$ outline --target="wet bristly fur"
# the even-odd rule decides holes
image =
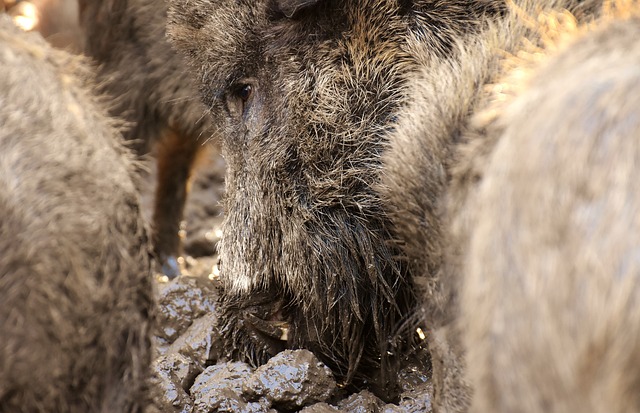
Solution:
[[[133,157],[125,150],[119,130],[104,114],[106,110],[89,89],[93,84],[92,73],[83,59],[52,49],[38,34],[27,34],[16,28],[9,17],[0,15],[0,201],[0,412],[33,413],[140,412],[145,405],[148,370],[151,356],[150,325],[153,299],[149,258],[150,252],[135,184],[132,178],[134,167]]]
[[[595,24],[580,27],[569,14],[545,16],[537,26],[542,38],[553,38],[539,48],[525,47],[521,54],[508,60],[507,75],[491,91],[495,101],[476,120],[468,144],[485,153],[482,167],[476,168],[476,183],[463,189],[468,194],[456,230],[462,237],[461,331],[467,351],[468,377],[474,391],[471,412],[640,412],[640,274],[640,201],[636,173],[640,173],[640,42],[639,3],[625,0],[616,2],[617,13],[607,13]],[[636,17],[620,18],[625,13]]]
[[[406,98],[405,74],[417,70],[427,59],[446,60],[457,42],[480,29],[485,15],[497,15],[504,4],[500,1],[405,1],[383,0],[331,1],[289,1],[172,0],[168,32],[174,44],[186,55],[202,83],[201,93],[212,112],[223,114],[223,151],[228,164],[223,235],[220,243],[222,291],[222,327],[230,354],[260,363],[271,355],[273,340],[255,329],[256,319],[290,323],[287,346],[312,348],[344,383],[374,381],[377,374],[385,395],[393,394],[393,360],[412,333],[417,301],[407,261],[379,192],[383,166],[382,156]],[[415,44],[425,45],[427,56],[415,56]]]
[[[153,240],[160,259],[165,260],[180,253],[178,233],[187,194],[188,181],[198,156],[214,134],[213,123],[200,99],[195,83],[182,58],[170,46],[165,37],[167,6],[164,0],[80,0],[80,21],[85,33],[85,52],[100,64],[99,79],[103,89],[115,99],[110,109],[111,114],[127,121],[129,126],[123,134],[140,156],[154,149],[157,158],[158,172],[154,217],[154,231]]]

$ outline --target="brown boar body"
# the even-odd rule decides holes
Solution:
[[[493,1],[403,2],[381,0],[333,1],[276,1],[174,0],[169,24],[172,41],[188,58],[202,82],[201,91],[212,112],[223,114],[223,152],[228,164],[223,235],[219,247],[222,265],[222,326],[231,355],[261,363],[281,347],[282,332],[287,331],[286,346],[311,348],[345,382],[361,383],[379,374],[381,387],[392,388],[392,361],[412,334],[417,303],[414,285],[378,189],[383,173],[382,157],[405,99],[404,78],[423,63],[413,53],[414,44],[429,44],[427,59],[445,59],[457,41],[478,29],[483,15],[496,13],[502,3]],[[441,257],[433,256],[435,269]]]
[[[579,20],[587,21],[600,12],[602,1],[534,1],[522,0],[509,7],[501,17],[493,21],[478,35],[458,43],[446,60],[429,59],[430,47],[423,43],[416,44],[413,52],[423,63],[418,71],[408,74],[405,85],[408,103],[399,117],[383,159],[385,171],[380,189],[385,207],[394,224],[395,235],[404,241],[403,250],[415,281],[424,293],[424,317],[427,323],[429,345],[432,358],[434,386],[434,409],[439,412],[468,411],[472,390],[465,376],[465,352],[458,322],[460,265],[469,231],[469,216],[475,205],[468,198],[480,177],[495,142],[495,137],[483,135],[483,130],[472,126],[473,114],[481,111],[493,97],[488,91],[488,86],[498,81],[503,71],[505,56],[518,54],[526,44],[540,44],[541,36],[535,18],[541,11],[569,9]]]
[[[91,73],[83,60],[52,48],[37,34],[27,34],[15,27],[7,15],[0,15],[0,142],[0,412],[56,412],[75,413],[98,412],[140,412],[144,406],[147,372],[150,361],[150,313],[153,300],[149,259],[150,252],[135,185],[132,180],[133,160],[124,149],[119,132],[103,114],[105,110],[89,89],[92,82]]]
[[[86,36],[85,52],[100,64],[100,81],[106,92],[114,97],[115,103],[110,110],[112,114],[127,121],[131,127],[125,132],[125,138],[131,142],[139,155],[147,154],[154,147],[156,152],[158,174],[155,198],[153,242],[157,254],[167,275],[177,275],[179,271],[174,258],[181,254],[179,232],[188,190],[188,183],[194,165],[205,144],[213,136],[213,127],[182,59],[171,48],[165,39],[165,31],[167,7],[163,0],[80,0],[80,21]]]
[[[462,256],[461,329],[468,353],[469,379],[474,391],[471,412],[640,412],[640,196],[637,179],[640,173],[640,18],[602,23],[537,66],[525,85],[504,84],[521,89],[474,138],[489,142],[479,183],[471,192],[464,208],[468,209],[467,246]]]

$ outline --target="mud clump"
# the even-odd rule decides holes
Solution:
[[[234,362],[215,365],[207,368],[196,380],[191,388],[190,392],[194,400],[194,412],[199,413],[207,413],[211,411],[228,412],[245,412],[260,411],[262,406],[257,403],[248,403],[242,396],[243,383],[249,378],[252,373],[252,368],[246,364],[241,362]]]
[[[186,356],[174,353],[161,356],[154,361],[152,368],[153,373],[152,380],[153,386],[152,390],[154,404],[147,412],[178,413],[191,413],[193,409],[193,402],[187,391],[193,383],[196,376],[202,372],[202,368],[195,362]]]
[[[404,392],[401,396],[401,401],[397,405],[387,404],[384,408],[379,410],[382,413],[415,413],[428,412],[432,411],[433,386],[433,382],[428,382]]]
[[[407,412],[429,411],[432,390],[429,384],[425,382],[424,373],[415,371],[413,367],[406,368],[402,374],[403,390],[398,405],[386,404],[367,390],[349,395],[336,387],[336,383],[329,369],[317,360],[313,354],[305,350],[287,350],[275,356],[266,364],[256,370],[243,363],[220,360],[214,365],[209,365],[216,360],[204,361],[190,353],[180,352],[180,348],[195,348],[198,341],[189,331],[194,328],[201,329],[207,337],[216,337],[217,332],[211,320],[215,320],[215,312],[196,320],[154,363],[154,409],[149,412],[239,412],[268,413],[306,411],[326,411],[352,413]],[[202,327],[197,326],[202,320]],[[215,344],[210,347],[218,349]]]
[[[339,412],[340,410],[334,406],[330,405],[327,403],[318,403],[311,406],[305,407],[305,408],[301,410],[301,412],[306,413],[332,413]]]
[[[188,182],[195,164],[204,152],[207,142],[214,134],[212,123],[202,103],[196,98],[197,90],[181,58],[176,54],[165,40],[166,6],[163,0],[126,0],[106,1],[80,0],[80,22],[85,34],[85,52],[100,64],[100,80],[105,92],[114,97],[111,107],[111,114],[127,121],[130,126],[125,132],[126,138],[140,156],[153,151],[157,160],[157,178],[153,222],[153,241],[156,254],[163,266],[163,272],[174,278],[181,272],[177,260],[181,252],[179,232],[187,195]]]
[[[151,251],[136,189],[133,156],[124,148],[122,136],[116,124],[104,115],[103,101],[92,92],[94,85],[93,71],[84,59],[51,48],[40,35],[19,30],[7,15],[0,15],[0,154],[0,314],[0,411],[7,412],[139,412],[147,405],[149,368],[151,361],[151,320],[154,300],[150,266]]]
[[[282,352],[256,371],[243,362],[220,363],[207,368],[196,380],[190,390],[194,403],[194,412],[208,412],[212,411],[229,412],[263,412],[296,411],[307,405],[328,400],[335,391],[336,385],[329,369],[317,360],[313,354],[305,350]]]
[[[365,390],[352,395],[338,403],[339,411],[351,413],[376,413],[380,412],[385,403],[368,391]]]
[[[169,354],[175,353],[184,355],[195,361],[199,365],[203,367],[209,365],[218,360],[221,350],[220,337],[215,327],[217,323],[217,313],[210,313],[194,321],[192,325],[165,351]]]
[[[244,384],[244,393],[248,398],[253,399],[264,397],[270,401],[272,405],[280,409],[291,410],[318,402],[327,401],[332,395],[337,387],[331,371],[316,358],[311,352],[304,350],[292,351],[288,350],[280,353],[273,357],[264,365],[258,368],[254,374]]]
[[[307,350],[287,350],[277,355],[259,369],[254,369],[243,362],[226,362],[222,360],[205,368],[191,358],[175,352],[168,352],[157,359],[154,363],[154,405],[148,412],[202,412],[267,413],[309,411],[336,411],[352,413],[383,411],[384,402],[371,393],[366,391],[349,396],[339,394],[335,381],[329,369]]]
[[[209,278],[198,276],[181,276],[170,282],[159,286],[158,300],[157,329],[156,335],[160,338],[159,345],[171,345],[195,320],[208,314],[216,311],[217,290]]]

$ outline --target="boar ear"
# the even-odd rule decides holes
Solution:
[[[323,0],[276,0],[276,4],[278,8],[287,18],[291,18],[299,11],[303,9],[317,4]]]

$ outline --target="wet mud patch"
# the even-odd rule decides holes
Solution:
[[[323,364],[310,352],[306,350],[285,350],[272,358],[264,365],[259,367],[244,384],[242,393],[252,400],[257,400],[265,398],[280,411],[297,411],[303,407],[317,403],[328,401],[336,390],[336,383],[329,368]]]
[[[398,380],[402,393],[397,404],[387,404],[367,390],[350,394],[338,386],[330,370],[307,350],[285,350],[257,369],[244,363],[220,359],[222,352],[217,324],[216,305],[218,297],[216,278],[216,243],[219,238],[222,219],[221,201],[223,192],[224,161],[214,152],[210,156],[197,172],[185,211],[184,240],[185,257],[181,263],[185,275],[169,281],[158,275],[158,302],[156,335],[157,357],[153,366],[154,374],[153,405],[147,413],[199,413],[222,412],[247,413],[289,413],[293,412],[320,413],[328,412],[367,413],[429,412],[432,391],[425,351],[408,361],[399,374]],[[148,192],[145,196],[147,205],[152,205],[153,172],[149,176]]]

